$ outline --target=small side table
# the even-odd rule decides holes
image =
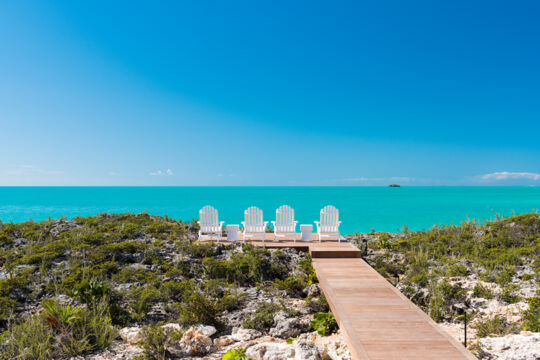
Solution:
[[[239,225],[235,224],[230,224],[232,225],[226,225],[227,235],[227,241],[238,241],[239,239]]]
[[[312,241],[312,237],[313,225],[307,224],[302,224],[304,225],[300,225],[301,235],[301,241]]]

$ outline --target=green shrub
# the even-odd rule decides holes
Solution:
[[[138,344],[143,350],[143,358],[151,360],[164,360],[170,355],[166,349],[167,335],[161,326],[154,325],[152,326],[146,326],[142,328],[142,336],[143,340]]]
[[[302,278],[293,276],[288,276],[285,280],[275,279],[275,286],[280,290],[285,290],[288,295],[293,297],[302,298],[304,297],[304,289],[308,286],[306,278]]]
[[[513,304],[519,302],[521,298],[517,295],[515,295],[515,291],[518,289],[518,285],[514,284],[510,284],[504,287],[503,286],[502,292],[499,299],[509,304]]]
[[[146,316],[152,305],[156,304],[158,302],[163,299],[163,295],[158,289],[151,285],[146,285],[148,286],[135,288],[131,291],[130,298],[133,299],[129,307],[131,316],[135,321],[139,322],[143,320]]]
[[[484,337],[492,335],[500,336],[509,334],[517,330],[515,326],[508,323],[505,318],[499,315],[497,315],[490,319],[478,323],[473,327],[477,329],[477,337]]]
[[[337,323],[332,313],[328,312],[329,313],[318,313],[314,314],[314,318],[311,323],[312,329],[317,331],[320,336],[324,336],[332,334],[333,332],[337,330]]]
[[[47,299],[42,302],[43,310],[41,314],[32,316],[26,319],[21,323],[10,328],[4,337],[6,342],[2,355],[5,358],[30,359],[40,359],[75,356],[87,352],[108,347],[117,335],[116,329],[113,327],[106,303],[102,302],[89,309],[62,305],[51,299]]]
[[[473,290],[473,294],[475,297],[488,299],[492,299],[493,297],[493,295],[489,288],[483,286],[482,284],[478,283],[477,283],[474,288]]]
[[[279,305],[271,303],[259,302],[257,306],[255,313],[250,317],[245,319],[243,323],[243,328],[254,329],[263,332],[267,330],[274,325],[274,315],[283,308]]]
[[[390,234],[386,233],[382,233],[378,235],[377,246],[381,249],[390,249],[392,246],[392,244],[389,239],[391,238]]]
[[[245,355],[246,349],[240,348],[238,349],[231,349],[229,350],[223,355],[222,360],[252,360]]]
[[[448,266],[446,274],[446,276],[450,277],[465,276],[466,276],[468,272],[467,267],[461,264],[453,264],[449,266]]]
[[[328,312],[330,309],[326,298],[322,292],[317,298],[306,299],[309,309],[313,312]]]
[[[198,324],[213,325],[218,329],[222,329],[223,325],[219,319],[219,315],[225,310],[229,311],[234,309],[238,304],[238,299],[228,288],[224,289],[220,286],[218,282],[210,281],[200,285],[192,282],[186,288],[183,297],[183,301],[180,308],[180,322],[186,325],[193,325]]]
[[[529,307],[530,308],[523,312],[523,320],[522,329],[536,332],[540,332],[540,297],[536,296],[537,297],[532,297],[527,300]]]
[[[17,359],[26,360],[41,360],[50,359],[54,352],[55,339],[49,326],[43,322],[42,318],[35,316],[31,316],[20,324],[12,327],[4,334],[0,337],[0,341],[4,344],[1,349],[0,354],[0,359],[5,360]]]
[[[12,314],[17,304],[17,301],[5,296],[1,296],[3,297],[0,297],[0,329],[5,327],[7,324],[9,318]]]
[[[439,322],[448,318],[452,318],[455,312],[452,306],[455,302],[462,302],[465,298],[466,290],[461,288],[459,285],[452,285],[445,280],[439,282],[432,292],[429,303],[429,314],[433,320]]]
[[[75,296],[79,297],[82,303],[88,304],[92,304],[100,300],[104,297],[110,293],[110,288],[106,283],[99,281],[93,281],[83,280],[74,286],[72,293]]]

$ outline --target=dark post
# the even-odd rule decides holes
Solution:
[[[467,347],[467,312],[464,308],[464,346]]]
[[[366,256],[367,255],[368,245],[367,243],[367,239],[363,238],[362,240],[364,247],[364,248],[362,252],[362,257]]]
[[[457,307],[457,313],[460,315],[464,315],[464,346],[467,347],[467,313],[466,309],[461,307]]]

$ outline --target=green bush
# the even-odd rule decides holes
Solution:
[[[144,287],[138,287],[133,289],[130,294],[132,301],[129,306],[129,310],[132,318],[133,319],[138,322],[142,321],[146,316],[152,305],[156,304],[158,302],[163,299],[163,295],[158,289],[151,285],[148,285]]]
[[[170,355],[166,349],[167,335],[161,326],[157,325],[153,325],[151,326],[146,326],[142,328],[142,336],[143,340],[138,344],[143,350],[143,358],[151,360],[164,360]]]
[[[540,297],[536,296],[537,297],[532,297],[527,300],[529,307],[523,314],[523,320],[522,329],[536,332],[540,332]]]
[[[1,296],[3,297],[0,297],[0,327],[3,327],[7,325],[8,320],[13,313],[17,304],[17,301],[5,296]]]
[[[391,238],[390,234],[386,233],[382,233],[378,235],[377,246],[381,249],[390,249],[392,246],[392,244],[389,239]]]
[[[247,318],[243,321],[243,328],[254,329],[263,332],[267,330],[274,325],[274,315],[283,308],[279,305],[271,303],[259,302],[257,306],[255,313],[251,317]]]
[[[186,325],[193,325],[198,324],[213,325],[218,329],[222,329],[223,325],[219,319],[219,315],[226,310],[229,311],[237,307],[238,303],[238,299],[229,288],[224,289],[215,281],[210,281],[203,284],[196,284],[192,282],[186,288],[183,296],[183,300],[180,306],[180,322]]]
[[[2,351],[2,358],[33,359],[40,359],[73,356],[110,346],[117,334],[108,312],[107,303],[99,303],[89,309],[78,307],[60,305],[52,299],[47,299],[42,302],[43,312],[25,319],[22,323],[13,326],[4,334],[5,345]]]
[[[246,349],[240,348],[238,349],[231,349],[229,350],[223,355],[222,360],[252,360],[245,355]]]
[[[490,319],[478,323],[473,327],[477,329],[477,337],[484,337],[492,335],[501,336],[509,334],[514,332],[518,329],[515,326],[508,323],[505,318],[499,315],[497,315]]]
[[[318,313],[314,314],[314,318],[311,323],[312,329],[317,331],[320,336],[326,336],[331,334],[336,331],[338,327],[335,319],[332,313],[328,312],[329,313]]]
[[[492,299],[493,297],[493,295],[489,288],[483,286],[483,285],[479,283],[477,284],[476,284],[473,290],[473,294],[475,297],[488,299]]]
[[[309,309],[313,312],[327,312],[330,310],[329,305],[325,296],[321,292],[321,295],[315,298],[307,299],[306,299]]]
[[[55,338],[49,326],[39,316],[31,316],[20,324],[12,327],[0,337],[0,342],[4,344],[1,348],[0,355],[0,359],[5,360],[17,359],[26,360],[41,360],[50,359],[54,352]]]
[[[84,280],[79,283],[75,285],[72,294],[80,299],[82,303],[88,304],[92,304],[100,300],[104,297],[110,293],[110,288],[106,283],[99,281],[92,281]]]
[[[275,281],[275,286],[280,290],[285,290],[288,295],[294,297],[301,298],[305,297],[304,290],[308,284],[305,278],[290,276],[283,280],[277,279]]]
[[[509,304],[513,304],[519,302],[521,298],[517,295],[515,295],[515,291],[518,289],[518,285],[514,284],[510,284],[504,287],[503,286],[502,292],[499,299]]]

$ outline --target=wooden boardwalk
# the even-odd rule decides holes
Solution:
[[[456,340],[442,329],[427,315],[402,294],[364,261],[359,250],[348,242],[325,241],[321,243],[317,241],[310,242],[290,241],[272,242],[267,240],[263,243],[259,241],[247,241],[255,245],[276,248],[294,247],[304,251],[309,251],[313,259],[313,265],[323,291],[349,346],[353,359],[362,360],[440,360],[477,359]]]
[[[317,258],[312,261],[322,289],[349,345],[353,358],[365,360],[407,360],[434,359],[438,360],[463,359],[476,359],[469,351],[442,329],[427,315],[360,258],[345,259]]]

